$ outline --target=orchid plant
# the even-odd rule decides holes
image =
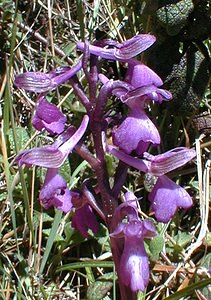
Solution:
[[[192,205],[192,200],[189,194],[165,175],[169,172],[185,164],[193,159],[195,155],[195,150],[182,147],[171,150],[161,154],[153,155],[146,151],[157,147],[161,142],[159,131],[147,115],[147,106],[151,102],[159,104],[172,98],[171,93],[161,88],[163,83],[160,77],[148,67],[134,57],[151,47],[157,38],[150,34],[139,34],[121,44],[112,40],[100,40],[91,45],[86,41],[77,43],[77,48],[83,52],[82,59],[73,67],[60,67],[48,73],[36,72],[27,72],[16,76],[15,81],[16,87],[39,94],[35,112],[32,123],[35,128],[40,131],[46,130],[51,136],[55,136],[55,141],[50,145],[24,150],[17,155],[15,160],[18,165],[43,167],[47,169],[45,180],[39,194],[39,199],[42,206],[47,209],[52,206],[66,213],[74,212],[72,219],[72,227],[78,230],[84,238],[88,238],[90,228],[95,235],[98,230],[97,214],[108,227],[112,254],[119,281],[120,292],[122,300],[131,299],[136,299],[138,291],[146,291],[150,276],[148,259],[144,243],[145,238],[151,239],[156,235],[155,222],[167,223],[172,219],[178,208],[189,209]],[[68,81],[84,108],[86,112],[79,128],[67,124],[67,118],[56,105],[49,103],[46,96],[48,92],[58,88]],[[89,178],[83,183],[80,191],[69,190],[68,184],[59,173],[59,169],[73,150],[91,165],[95,175],[97,183],[95,187],[90,187]],[[145,173],[145,185],[149,193],[149,198],[155,221],[145,219],[140,214],[137,204],[138,200],[132,191],[125,193],[121,204],[120,197],[129,166]],[[101,71],[101,60],[114,60],[128,68],[124,80],[110,79]],[[112,187],[107,169],[106,158],[107,152],[119,159],[119,164],[116,170]],[[127,115],[115,114],[106,112],[108,102],[115,98],[122,103],[128,111]],[[88,88],[88,96],[78,78],[78,71],[84,71]],[[108,130],[112,130],[113,143],[109,145],[106,137]],[[92,147],[87,146],[85,136],[91,136],[93,143]]]

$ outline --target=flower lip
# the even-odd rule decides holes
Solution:
[[[133,291],[137,291],[140,290],[144,291],[148,283],[149,277],[149,271],[148,258],[146,252],[144,248],[144,238],[151,238],[156,235],[156,231],[154,225],[149,220],[140,221],[137,217],[129,220],[128,223],[122,223],[121,219],[117,220],[116,219],[117,225],[114,230],[110,235],[113,239],[114,238],[118,239],[116,243],[120,245],[124,242],[122,256],[121,254],[119,269],[120,270],[119,275],[123,283],[127,286]],[[132,206],[133,210],[135,208]]]
[[[175,214],[178,208],[182,207],[183,209],[187,209],[192,206],[193,202],[191,197],[185,189],[181,187],[171,180],[165,175],[159,177],[153,189],[149,194],[149,199],[151,203],[151,209],[154,211],[156,219],[160,222],[167,223]]]
[[[47,209],[52,206],[53,206],[62,211],[66,213],[70,211],[72,207],[71,197],[71,193],[67,186],[67,184],[63,177],[59,174],[57,169],[48,169],[46,175],[44,183],[39,195],[39,198],[41,203],[45,209]]]

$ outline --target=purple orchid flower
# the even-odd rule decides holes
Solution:
[[[135,100],[139,102],[143,109],[146,101],[154,101],[160,103],[164,101],[168,101],[172,99],[172,95],[169,91],[159,88],[163,83],[160,77],[156,73],[139,61],[135,59],[131,59],[127,61],[128,65],[128,69],[125,78],[124,82],[128,84],[126,90],[126,84],[121,88],[114,89],[112,93],[124,103],[131,107],[131,103]],[[99,76],[100,81],[104,84],[109,80],[105,75],[101,74]]]
[[[40,192],[39,197],[41,203],[44,208],[47,209],[52,206],[53,206],[62,211],[66,213],[70,211],[72,209],[72,205],[71,198],[72,198],[71,193],[67,186],[67,184],[63,177],[59,174],[58,175],[58,170],[56,169],[49,168],[47,171],[44,183]]]
[[[85,195],[82,194],[77,192],[72,192],[72,202],[75,209],[75,212],[72,218],[72,227],[76,229],[80,232],[83,237],[88,238],[89,236],[88,231],[90,228],[95,235],[98,232],[99,226],[95,215],[91,206],[89,205],[88,200]]]
[[[154,124],[147,116],[144,110],[145,102],[151,100],[156,101],[160,103],[164,100],[169,100],[172,98],[171,93],[157,87],[163,84],[163,83],[159,76],[149,68],[135,59],[130,59],[128,62],[128,69],[125,80],[128,85],[123,85],[118,88],[113,90],[113,94],[120,98],[121,101],[129,107],[129,112],[127,117],[122,122],[117,129],[113,130],[113,143],[126,153],[129,154],[134,151],[139,155],[146,151],[150,143],[155,146],[160,144],[160,136],[158,131]],[[105,84],[109,81],[107,77],[101,74],[99,77],[102,83]]]
[[[158,131],[156,127],[153,123],[148,117],[144,111],[136,101],[134,101],[128,114],[128,115],[115,131],[113,129],[113,143],[126,153],[129,154],[134,150],[139,155],[146,151],[150,143],[154,145],[160,144],[160,136]]]
[[[151,203],[151,209],[155,212],[155,216],[157,220],[161,222],[166,223],[173,217],[179,207],[186,209],[192,207],[192,200],[189,194],[181,187],[176,184],[166,176],[163,175],[177,168],[182,166],[194,158],[196,154],[194,150],[183,147],[176,148],[165,153],[158,155],[154,156],[144,152],[144,159],[138,159],[130,156],[118,150],[111,146],[109,150],[112,154],[127,164],[147,174],[148,177],[153,176],[157,179],[154,182],[154,186],[149,194],[149,199]]]
[[[132,85],[134,90],[128,92],[120,98],[122,102],[127,102],[133,99],[136,99],[140,97],[142,101],[150,100],[157,102],[162,103],[163,100],[168,101],[172,99],[172,96],[170,92],[166,90],[158,88],[163,85],[163,82],[159,76],[155,72],[145,65],[139,61],[135,59],[130,59],[128,62],[128,67],[126,75],[124,81]],[[128,104],[130,107],[129,103]]]
[[[89,52],[94,55],[97,56],[107,59],[114,60],[126,61],[131,58],[139,54],[147,49],[154,43],[156,39],[155,36],[148,34],[139,34],[126,41],[122,43],[117,43],[113,41],[103,41],[103,45],[101,45],[106,47],[102,47],[91,45],[89,45]],[[77,43],[77,48],[82,51],[86,50],[85,49],[85,43],[81,42]]]
[[[49,103],[46,99],[44,95],[41,95],[38,100],[38,102],[36,106],[36,111],[34,116],[32,120],[32,123],[35,128],[40,131],[44,128],[51,134],[53,135],[55,134],[59,134],[64,131],[64,127],[67,119],[65,115],[58,109],[56,105]]]
[[[91,206],[87,203],[84,204],[84,205],[76,209],[74,214],[72,218],[72,227],[76,229],[80,232],[83,237],[88,238],[89,236],[88,231],[90,228],[95,235],[98,231],[99,227],[98,221],[97,223],[96,217],[93,211]]]
[[[156,235],[156,231],[154,226],[149,220],[141,221],[139,220],[137,208],[132,198],[135,200],[135,196],[133,194],[131,199],[131,194],[125,197],[127,202],[120,205],[116,210],[113,217],[113,228],[115,228],[110,235],[116,242],[116,246],[120,252],[122,247],[122,252],[121,256],[118,261],[117,267],[117,271],[120,279],[122,283],[130,288],[134,292],[139,290],[144,291],[148,285],[149,277],[149,271],[148,258],[144,246],[144,238],[151,238]]]
[[[41,93],[46,92],[53,90],[75,75],[82,67],[82,63],[80,60],[75,66],[71,68],[69,67],[60,67],[56,69],[49,73],[35,72],[27,72],[17,75],[15,79],[14,83],[16,87],[20,88],[37,93]]]
[[[34,148],[27,150],[21,152],[17,155],[15,160],[20,166],[24,164],[28,166],[32,166],[33,165],[56,169],[60,167],[63,163],[69,154],[77,144],[80,140],[85,132],[89,121],[89,116],[85,115],[80,126],[77,130],[73,127],[71,127],[66,131],[60,135],[56,141],[50,146],[46,146]]]
[[[119,127],[114,129],[112,135],[114,144],[126,153],[129,154],[134,150],[139,155],[146,151],[150,143],[154,145],[160,144],[160,136],[158,131],[156,127],[153,123],[147,116],[144,110],[144,102],[137,98],[135,98],[125,103],[129,106],[129,111],[128,115],[122,122]],[[127,93],[124,91],[134,89],[130,84],[126,84],[123,82],[118,88],[113,90],[113,94],[121,98]],[[107,77],[101,74],[99,77],[103,84],[107,84],[109,81]]]

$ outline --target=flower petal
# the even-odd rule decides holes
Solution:
[[[50,103],[46,100],[44,96],[41,96],[38,101],[35,114],[32,120],[32,124],[36,129],[41,131],[44,127],[50,134],[59,134],[63,132],[66,120],[66,116],[58,109],[56,105]]]
[[[124,249],[120,261],[120,269],[121,271],[119,275],[122,281],[126,286],[130,287],[132,291],[136,291],[140,290],[143,291],[146,289],[149,279],[149,271],[148,258],[146,252],[144,248],[143,235],[143,226],[142,222],[133,222],[126,225],[124,233],[125,233],[125,238]]]
[[[154,43],[156,39],[153,35],[147,34],[139,34],[141,35],[137,35],[130,39],[122,43],[113,43],[115,42],[110,43],[108,42],[109,45],[114,47],[116,48],[108,48],[100,47],[92,45],[89,45],[89,50],[91,54],[107,59],[115,60],[119,60],[126,61],[131,58],[139,54],[144,51],[148,48]],[[84,52],[85,49],[85,43],[81,42],[80,42],[78,43],[77,44],[77,48]]]
[[[71,210],[72,206],[71,199],[71,193],[68,188],[66,182],[60,174],[59,176],[57,169],[48,169],[46,175],[44,183],[39,196],[40,201],[44,208],[47,209],[52,206],[53,206],[62,211],[66,213]]]
[[[14,83],[16,87],[24,89],[28,91],[38,92],[40,93],[49,91],[49,89],[51,89],[55,88],[55,87],[52,80],[51,75],[45,73],[39,72],[26,72],[16,76]]]
[[[64,144],[62,144],[59,148],[63,154],[63,155],[67,156],[73,149],[78,143],[84,134],[87,128],[89,122],[89,118],[88,115],[84,115],[83,119],[81,123],[81,124],[77,130],[72,136],[71,138],[67,140]]]
[[[79,63],[72,67],[71,69],[66,67],[61,67],[56,69],[56,70],[49,73],[35,72],[26,72],[22,74],[17,75],[15,79],[14,84],[19,88],[25,89],[25,90],[34,92],[39,93],[47,92],[56,88],[72,77],[80,70],[82,66],[82,62],[80,60]]]
[[[130,243],[130,245],[127,243],[124,248],[124,250],[120,260],[120,271],[121,269],[120,275],[122,282],[127,286],[129,286],[132,291],[137,291],[139,290],[144,291],[146,288],[148,284],[149,278],[149,271],[148,258],[145,250],[144,249],[143,245],[139,245],[138,247],[136,243]]]
[[[155,36],[148,34],[139,34],[124,42],[119,47],[115,49],[114,56],[118,59],[123,60],[127,60],[141,53],[150,47],[156,40]]]
[[[159,177],[154,188],[153,188],[152,192],[149,193],[149,199],[151,203],[151,208],[155,213],[155,215],[156,219],[160,222],[167,223],[174,215],[179,207],[185,208],[186,209],[191,207],[192,205],[192,200],[189,194],[183,188],[179,186],[171,180],[166,176],[165,175],[160,177]]]
[[[138,107],[134,107],[126,118],[118,128],[118,129],[113,132],[113,143],[126,153],[129,154],[134,150],[135,150],[137,154],[141,155],[147,148],[150,142],[154,145],[160,144],[160,137],[159,133],[157,129],[153,123],[147,116],[143,110]]]
[[[39,147],[26,150],[21,152],[16,156],[15,161],[20,166],[24,164],[28,166],[34,165],[39,166],[50,168],[59,168],[63,163],[69,154],[77,144],[82,137],[86,130],[89,120],[89,116],[85,115],[79,128],[76,130],[74,134],[70,136],[72,133],[72,127],[70,132],[62,134],[62,138],[60,139],[50,146]],[[65,142],[60,146],[56,147],[58,144],[59,146],[63,139]],[[69,140],[67,137],[69,134]]]
[[[16,156],[15,161],[20,167],[24,164],[27,166],[33,166],[33,165],[45,167],[50,168],[57,168],[61,166],[63,162],[63,156],[62,152],[58,149],[54,148],[50,146],[43,146],[45,147],[40,147],[34,148],[27,150],[21,152]]]
[[[74,215],[72,219],[72,227],[76,229],[80,232],[83,237],[87,238],[89,237],[88,230],[91,229],[94,234],[96,234],[98,230],[99,226],[94,213],[90,205],[88,204],[86,204],[81,207],[77,209],[76,210]]]
[[[180,147],[173,149],[162,154],[161,154],[154,156],[148,153],[144,153],[144,158],[148,160],[149,162],[149,168],[148,172],[156,176],[161,176],[173,170],[182,166],[192,159],[196,156],[196,154],[195,150],[186,148],[187,147]]]
[[[145,86],[153,85],[157,87],[163,85],[163,81],[161,79],[155,72],[145,65],[139,61],[135,59],[130,59],[128,62],[128,69],[126,73],[125,80],[125,81],[129,83],[135,88],[137,88]]]
[[[143,172],[147,173],[148,171],[149,166],[149,162],[145,160],[140,160],[142,159],[135,158],[129,155],[124,153],[124,152],[118,150],[114,147],[110,145],[108,147],[108,151],[113,155],[125,163]]]

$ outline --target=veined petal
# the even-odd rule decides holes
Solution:
[[[150,94],[154,92],[156,92],[157,88],[155,86],[151,85],[150,86],[146,86],[138,88],[135,88],[129,91],[123,95],[120,99],[123,103],[126,103],[129,107],[130,105],[130,101],[132,100],[136,100],[136,99],[140,101],[140,97],[142,97],[146,95]]]
[[[147,97],[151,100],[152,100],[156,102],[162,103],[164,101],[168,101],[172,99],[172,94],[168,90],[157,88],[158,89],[154,92],[151,92],[153,93],[147,95]]]
[[[116,46],[112,48],[107,48],[95,46],[93,45],[89,45],[89,50],[91,54],[107,59],[115,60],[119,60],[126,61],[131,58],[139,54],[144,51],[148,48],[154,43],[156,39],[153,35],[147,34],[140,34],[122,43],[110,43],[110,46]],[[76,47],[82,51],[84,51],[85,47],[85,43],[81,42],[79,42]]]
[[[156,40],[155,36],[148,34],[139,34],[124,42],[119,47],[115,49],[114,54],[117,59],[123,60],[127,60],[141,53],[150,47]]]
[[[150,86],[145,86],[133,89],[131,89],[127,92],[124,95],[123,92],[120,98],[122,102],[128,104],[126,105],[131,106],[130,103],[132,101],[138,101],[142,100],[143,103],[145,100],[149,100],[161,103],[164,101],[168,101],[172,99],[172,95],[169,91],[158,88],[157,87],[153,85],[148,85]]]
[[[77,130],[77,128],[73,126],[69,126],[67,129],[60,134],[52,145],[52,147],[57,148],[58,148],[69,139],[70,139]]]
[[[48,168],[59,168],[62,164],[64,160],[64,156],[62,152],[60,150],[50,146],[45,146],[43,147],[39,147],[26,150],[20,153],[16,156],[15,161],[20,167],[24,164],[27,166],[31,166],[35,165],[36,166],[40,166]]]
[[[82,62],[80,60],[76,65],[71,68],[63,67],[57,68],[56,70],[49,73],[35,72],[26,72],[22,74],[17,75],[15,79],[14,84],[19,88],[25,89],[25,90],[34,92],[39,93],[47,92],[54,89],[68,80],[72,77],[80,70],[82,66]]]
[[[80,126],[71,137],[67,138],[72,132],[72,127],[69,134],[68,131],[61,136],[63,137],[50,146],[38,147],[23,151],[16,156],[15,162],[20,166],[24,164],[28,166],[36,165],[37,166],[41,166],[49,168],[58,168],[62,165],[64,161],[82,137],[86,130],[89,120],[89,116],[85,115]],[[64,142],[61,146],[59,146],[63,140]]]
[[[16,87],[21,88],[25,90],[30,91],[41,93],[49,91],[51,89],[55,88],[51,75],[49,74],[44,73],[40,72],[26,72],[16,76],[14,83]]]
[[[149,194],[149,199],[151,203],[151,208],[155,213],[156,219],[160,222],[167,223],[174,215],[179,207],[186,209],[192,207],[192,200],[190,196],[185,189],[179,186],[167,177],[167,176],[163,176],[159,177],[153,189]]]
[[[148,160],[149,162],[149,168],[148,172],[156,176],[161,176],[173,170],[182,166],[192,159],[196,156],[196,154],[195,150],[186,148],[184,147],[179,147],[174,149],[173,149],[162,154],[157,155],[155,156],[151,155],[148,153],[144,153],[144,158]]]
[[[105,48],[92,45],[89,45],[89,52],[94,55],[97,56],[107,59],[114,60],[116,60],[116,58],[114,54],[114,49],[112,48]],[[77,44],[77,48],[82,51],[84,51],[85,47],[85,43],[83,42],[78,42]]]

